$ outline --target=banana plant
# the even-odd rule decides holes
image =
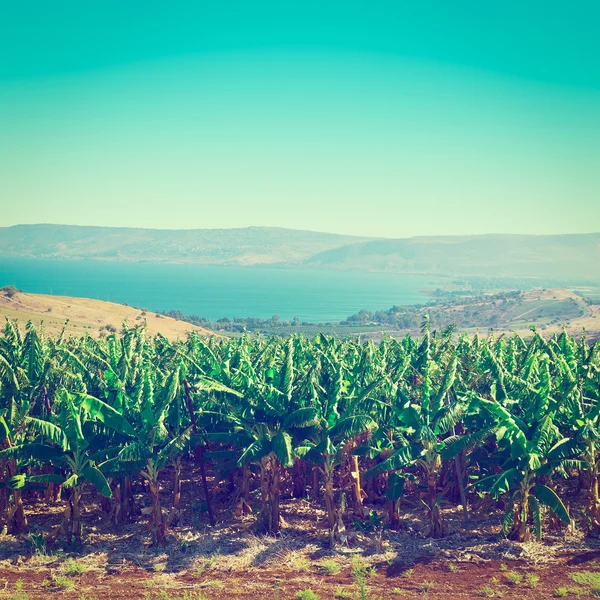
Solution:
[[[169,463],[181,455],[189,444],[192,426],[180,427],[181,412],[174,417],[178,422],[175,430],[170,432],[166,425],[170,409],[179,394],[180,380],[180,366],[176,365],[158,390],[154,392],[154,386],[142,387],[139,399],[138,411],[134,423],[135,427],[132,439],[120,451],[115,459],[122,467],[143,465],[139,473],[148,483],[151,497],[151,506],[141,511],[149,516],[148,527],[154,544],[163,544],[166,539],[166,524],[159,496],[159,476]]]
[[[593,352],[578,364],[567,359],[568,355],[563,346],[567,343],[564,333],[561,339],[564,354],[555,356],[555,362],[562,377],[561,385],[556,391],[561,397],[557,419],[562,420],[561,429],[570,439],[560,446],[561,456],[568,460],[574,456],[581,458],[584,471],[587,475],[587,507],[585,511],[589,531],[600,531],[600,518],[599,477],[600,461],[598,457],[598,451],[600,444],[600,400],[599,383],[600,365],[595,363]]]
[[[440,506],[443,494],[438,492],[439,477],[443,461],[453,458],[468,447],[475,444],[489,433],[484,430],[470,435],[456,436],[456,427],[461,421],[469,408],[468,396],[455,390],[460,355],[452,346],[447,335],[437,339],[430,333],[429,322],[426,318],[423,324],[423,338],[418,348],[411,348],[409,365],[404,361],[402,369],[398,373],[396,397],[388,417],[391,428],[389,439],[398,447],[391,455],[388,447],[383,448],[384,452],[383,460],[365,473],[365,477],[373,477],[382,473],[389,473],[387,497],[392,502],[396,502],[403,493],[407,467],[417,467],[427,490],[425,504],[427,511],[427,536],[442,537],[445,532],[443,516]],[[457,468],[457,476],[461,480],[463,469]]]
[[[246,442],[237,464],[242,468],[255,463],[260,471],[260,490],[262,503],[256,526],[258,531],[273,534],[278,532],[281,526],[280,501],[280,489],[282,469],[292,467],[294,462],[293,433],[295,429],[308,427],[314,423],[316,418],[316,409],[309,407],[302,407],[293,401],[296,373],[293,360],[295,348],[293,338],[289,338],[284,347],[265,360],[260,370],[246,364],[246,372],[238,371],[244,382],[246,388],[243,398],[239,399],[238,408],[229,420],[234,433],[244,435]]]
[[[264,411],[256,410],[246,416],[240,423],[248,443],[238,461],[240,468],[252,464],[258,465],[260,474],[260,489],[262,504],[257,520],[257,531],[272,534],[278,533],[281,526],[280,501],[280,485],[282,468],[292,468],[294,457],[293,440],[290,430],[305,427],[314,422],[316,411],[311,408],[300,408],[288,415],[283,411],[277,411],[272,408]]]
[[[363,387],[356,384],[356,378],[364,376],[364,370],[352,361],[358,357],[347,356],[348,346],[343,344],[336,346],[333,340],[321,336],[319,340],[319,350],[322,366],[320,381],[316,385],[312,398],[316,419],[314,425],[301,432],[305,439],[299,444],[297,453],[309,462],[318,466],[323,477],[323,497],[327,512],[330,546],[334,545],[345,538],[345,528],[340,507],[340,497],[336,498],[334,473],[350,457],[350,477],[353,493],[356,498],[356,504],[362,506],[358,457],[353,453],[359,437],[377,430],[377,424],[369,414],[363,414],[370,394],[375,393],[383,378],[375,376]]]
[[[501,472],[484,478],[475,483],[474,487],[487,492],[496,498],[503,494],[508,494],[508,503],[502,530],[511,539],[519,541],[527,541],[531,534],[531,522],[538,540],[542,538],[542,506],[546,506],[565,524],[570,524],[570,517],[563,503],[554,490],[543,482],[561,467],[568,466],[571,442],[570,438],[563,438],[554,422],[554,414],[551,410],[530,425],[514,415],[496,401],[480,398],[476,401],[482,408],[497,419],[498,427],[496,435],[500,447],[499,452],[507,455]],[[576,464],[573,460],[570,465]]]
[[[26,466],[40,454],[44,457],[45,446],[28,440],[30,403],[24,402],[19,406],[14,398],[10,399],[9,407],[0,417],[0,461],[4,462],[6,474],[4,481],[0,482],[0,488],[10,491],[10,499],[6,521],[6,525],[8,533],[19,534],[26,530],[28,525],[27,518],[24,511],[22,494],[27,482],[32,483],[42,483],[41,479],[25,475]]]
[[[336,499],[334,483],[334,475],[336,469],[346,457],[349,445],[357,438],[363,434],[377,430],[377,424],[370,416],[361,414],[338,418],[332,412],[325,416],[321,414],[317,424],[308,430],[306,438],[298,450],[299,454],[309,461],[319,466],[323,477],[324,489],[323,493],[327,514],[329,530],[329,540],[332,547],[338,542],[345,540],[345,529],[339,503]]]
[[[82,538],[81,497],[83,488],[86,483],[92,484],[102,496],[111,496],[110,488],[101,468],[92,457],[102,437],[101,430],[115,430],[125,435],[133,435],[133,429],[123,416],[101,400],[83,393],[71,393],[63,389],[57,393],[58,410],[53,423],[49,421],[27,416],[26,422],[31,431],[37,435],[33,442],[16,444],[0,452],[0,456],[4,456],[9,459],[34,460],[44,464],[52,464],[66,474],[62,476],[50,474],[33,477],[25,477],[25,482],[49,482],[60,483],[68,493],[68,502],[65,510],[63,522],[50,538],[55,539],[62,533],[70,546],[80,546]]]

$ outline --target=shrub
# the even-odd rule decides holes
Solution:
[[[334,561],[335,560],[329,559],[331,560],[326,560],[321,563],[320,567],[326,575],[334,575],[340,572],[341,568],[339,564]]]
[[[13,298],[16,294],[20,292],[22,293],[22,290],[17,289],[16,287],[12,285],[8,285],[1,288],[0,290],[3,294],[9,298]]]
[[[53,576],[50,587],[55,587],[59,588],[63,590],[68,590],[73,589],[75,584],[71,578],[64,576]]]
[[[70,559],[65,562],[64,567],[64,571],[65,575],[70,576],[75,576],[82,575],[87,572],[87,568],[83,565],[74,559]]]
[[[314,592],[310,589],[307,590],[299,591],[295,594],[295,598],[299,600],[320,600],[320,597]]]

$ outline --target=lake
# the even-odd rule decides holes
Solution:
[[[11,258],[0,258],[0,285],[14,285],[26,292],[85,297],[124,303],[154,311],[179,310],[186,314],[194,314],[214,320],[223,317],[270,317],[277,313],[284,321],[297,317],[302,321],[316,322],[339,321],[362,309],[383,310],[395,305],[417,304],[429,300],[420,289],[436,287],[440,283],[429,277],[363,272],[271,268],[267,267],[230,267],[178,264]]]

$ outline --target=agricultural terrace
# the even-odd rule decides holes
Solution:
[[[104,338],[48,336],[29,323],[24,334],[9,320],[0,339],[0,511],[3,530],[0,539],[0,571],[5,597],[25,600],[66,594],[74,598],[383,598],[420,595],[431,598],[515,597],[528,598],[600,594],[600,575],[595,571],[600,523],[598,460],[600,405],[600,344],[567,336],[457,336],[452,327],[434,332],[425,318],[420,336],[364,343],[322,336],[210,338],[191,333],[185,341],[170,341],[159,334],[151,339],[140,326]]]

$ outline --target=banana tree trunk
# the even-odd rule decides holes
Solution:
[[[211,527],[216,523],[213,510],[211,497],[207,480],[206,475],[204,456],[204,448],[201,443],[194,451],[194,454],[199,466],[207,510]],[[196,420],[191,399],[191,388],[188,381],[184,380],[184,385],[186,402],[194,434],[198,432]]]
[[[312,467],[311,500],[318,500],[320,496],[320,469],[316,465]]]
[[[600,530],[600,503],[599,492],[598,471],[596,463],[596,453],[594,441],[589,441],[587,445],[586,461],[588,465],[588,477],[589,481],[588,496],[588,509],[591,522],[590,528],[597,531]]]
[[[330,546],[333,548],[337,542],[341,540],[345,530],[344,524],[339,510],[335,502],[334,487],[334,474],[335,470],[333,457],[326,456],[323,468],[324,482],[324,490],[323,494],[326,506],[329,530],[329,536]]]
[[[122,499],[122,486],[121,482],[117,482],[114,487],[113,491],[112,496],[109,500],[111,505],[110,509],[108,513],[110,519],[114,524],[118,523],[121,515]]]
[[[428,537],[437,538],[443,537],[444,533],[444,527],[443,518],[438,501],[437,488],[437,481],[435,469],[431,468],[428,471],[427,479],[428,489],[428,500],[427,505],[429,516],[429,528]]]
[[[279,532],[281,524],[280,509],[279,498],[280,500],[280,465],[276,458],[272,455],[268,455],[261,460],[261,493],[263,505],[258,517],[257,527],[258,531],[271,534],[275,534]]]
[[[194,454],[198,463],[200,472],[203,489],[209,520],[211,526],[215,526],[215,520],[210,492],[207,480],[204,457],[204,447],[200,445],[194,450]]]
[[[21,490],[13,490],[12,494],[13,498],[12,506],[9,507],[8,516],[7,528],[10,533],[17,534],[24,532],[28,525],[27,519],[25,515],[23,507],[22,494]],[[17,475],[17,467],[16,460],[10,459],[7,463],[7,473],[9,479]]]
[[[114,517],[115,508],[114,497],[114,491],[113,493],[113,497],[109,498],[104,496],[100,496],[100,507],[103,513],[108,516],[111,521]],[[110,479],[109,484],[110,486]]]
[[[82,530],[81,507],[80,503],[81,495],[81,486],[74,486],[70,491],[67,505],[65,510],[63,530],[68,542],[73,548],[77,548],[81,546],[82,538]]]
[[[461,502],[463,509],[463,517],[465,522],[468,522],[469,518],[468,511],[466,494],[463,475],[462,463],[461,458],[461,453],[455,457],[454,461],[455,469]]]
[[[275,533],[279,531],[281,525],[280,506],[280,479],[281,475],[279,462],[274,458],[272,458],[272,473],[269,497],[269,501],[272,506],[273,524],[272,528]]]
[[[174,462],[174,487],[173,508],[179,511],[181,500],[181,459],[182,458],[178,457]]]
[[[132,521],[133,509],[133,497],[130,480],[128,477],[122,477],[115,486],[112,497],[110,500],[111,506],[109,513],[111,519],[115,524],[120,523],[126,523]]]
[[[293,478],[293,498],[304,498],[306,495],[306,475],[305,462],[299,459],[295,459],[292,472]]]
[[[352,489],[353,511],[357,516],[363,517],[364,515],[361,481],[358,456],[352,455],[350,458],[351,463],[350,476],[351,474]]]
[[[508,538],[519,542],[525,542],[530,539],[529,510],[531,485],[530,476],[526,475],[520,486],[520,497],[515,512],[514,522]]]
[[[22,494],[20,490],[13,490],[13,506],[9,508],[8,529],[9,532],[16,535],[24,532],[28,525],[28,522],[23,509]]]
[[[159,497],[159,484],[157,479],[149,482],[150,491],[152,500],[152,510],[150,516],[149,527],[154,544],[160,545],[164,543],[166,538],[166,528]]]
[[[57,489],[60,485],[53,482],[49,482],[44,491],[44,497],[46,504],[52,504],[56,503],[57,499]],[[50,474],[54,472],[54,468],[50,465],[44,465],[42,472],[45,474]]]
[[[250,465],[244,465],[242,473],[241,492],[241,496],[240,500],[241,504],[241,512],[244,516],[252,512],[250,504]]]
[[[125,476],[122,479],[118,487],[119,493],[119,497],[116,501],[118,502],[117,507],[117,520],[122,523],[127,523],[133,521],[135,511],[133,491],[130,477]]]
[[[391,530],[398,530],[400,525],[400,500],[388,500],[387,502],[389,526]]]
[[[4,513],[8,506],[8,496],[6,488],[0,488],[0,514]],[[5,475],[5,470],[0,463],[0,478],[4,481],[6,476]]]
[[[529,505],[529,491],[528,489],[523,493],[522,504],[520,514],[520,521],[519,526],[518,541],[525,542],[529,540],[530,536],[530,529],[528,525]]]
[[[590,478],[589,501],[589,507],[590,515],[594,522],[596,528],[600,527],[600,501],[599,494],[598,475],[594,468]]]
[[[177,457],[173,462],[174,473],[173,490],[173,505],[169,515],[168,522],[169,526],[176,525],[179,521],[180,517],[181,491],[181,457]]]
[[[51,417],[52,413],[52,408],[50,402],[50,400],[46,386],[42,386],[42,395],[44,407],[48,417]]]

